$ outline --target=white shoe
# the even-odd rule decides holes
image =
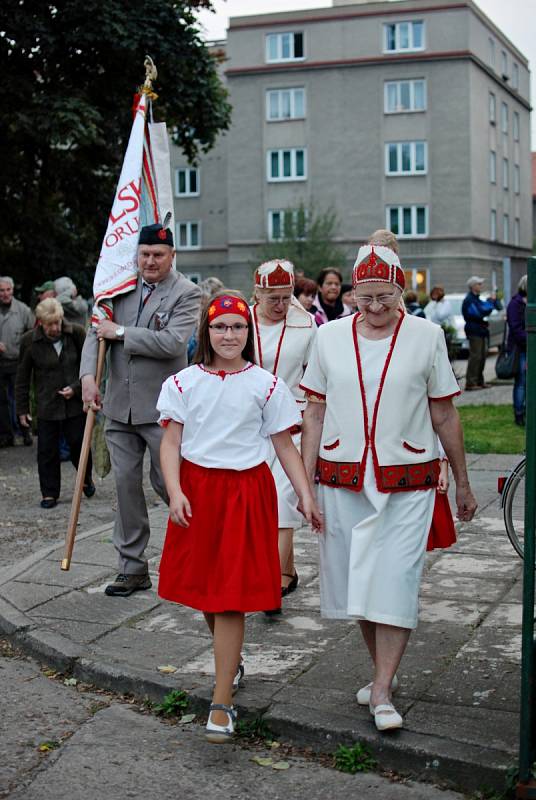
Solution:
[[[233,680],[232,686],[232,690],[233,694],[241,687],[242,681],[244,677],[244,667],[242,659],[237,667],[237,671]]]
[[[372,688],[372,682],[358,690],[356,694],[357,703],[360,705],[370,705],[371,692]],[[396,673],[392,680],[391,685],[391,689],[393,693],[398,689],[399,683]]]
[[[205,736],[206,740],[212,743],[224,743],[231,742],[234,734],[234,723],[237,717],[237,713],[234,707],[221,704],[216,704],[212,703],[210,706],[210,712],[207,722]],[[213,710],[220,710],[226,712],[228,716],[228,725],[217,725],[211,721],[211,715]]]
[[[392,703],[385,703],[375,706],[369,705],[370,711],[374,718],[375,724],[378,731],[384,731],[392,729],[397,729],[403,727],[403,718],[396,710]]]

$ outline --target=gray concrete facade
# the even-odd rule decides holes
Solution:
[[[225,49],[224,75],[233,108],[232,128],[199,163],[199,196],[176,196],[175,220],[198,221],[198,245],[179,253],[180,269],[203,277],[214,274],[236,288],[248,289],[259,246],[270,236],[270,213],[313,202],[317,209],[335,209],[339,221],[338,242],[347,254],[348,275],[358,247],[376,228],[410,225],[400,237],[402,260],[410,279],[425,289],[441,282],[448,291],[463,291],[467,277],[478,272],[503,289],[503,259],[510,258],[512,281],[523,272],[532,247],[532,203],[529,116],[529,74],[527,60],[471,0],[409,0],[357,3],[334,0],[334,6],[319,9],[231,18]],[[300,97],[293,93],[295,118],[269,120],[269,92],[297,89]],[[298,173],[287,180],[270,180],[271,152],[280,151],[279,170],[284,171],[284,157]],[[173,169],[187,166],[179,151],[173,147]],[[282,93],[273,100],[285,107]],[[279,59],[270,60],[270,44]],[[303,175],[297,163],[304,159]]]

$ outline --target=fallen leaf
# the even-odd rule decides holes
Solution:
[[[196,714],[187,714],[183,716],[179,719],[179,723],[185,724],[193,722],[196,717]]]
[[[57,671],[49,668],[50,669],[47,669],[43,670],[43,674],[48,677],[55,677],[57,673]]]
[[[272,766],[273,769],[280,770],[286,770],[290,768],[290,764],[284,761],[275,762]]]
[[[66,678],[64,681],[64,685],[69,686],[75,686],[78,684],[78,680],[75,678]]]
[[[273,765],[273,760],[269,757],[264,757],[256,756],[251,759],[251,760],[259,765],[264,767]]]
[[[160,673],[167,674],[171,674],[176,672],[178,668],[172,665],[161,665],[163,666],[158,666],[157,669]]]
[[[280,743],[276,741],[272,741],[270,744],[270,746],[272,749],[276,749],[280,747]]]
[[[42,743],[38,746],[38,750],[41,752],[47,752],[55,749],[59,747],[60,743],[56,741],[47,741]]]

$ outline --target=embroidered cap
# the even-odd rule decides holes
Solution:
[[[225,314],[237,314],[241,316],[249,323],[250,313],[248,305],[242,299],[229,295],[223,295],[212,301],[208,309],[208,318],[209,322]]]
[[[255,273],[255,286],[259,288],[271,288],[269,289],[294,287],[294,267],[292,263],[285,259],[275,259],[263,263],[258,267]]]
[[[354,265],[352,278],[353,286],[367,282],[385,282],[393,284],[403,291],[405,287],[405,277],[397,254],[387,247],[372,245],[365,245],[360,248]]]
[[[170,229],[165,227],[158,223],[145,226],[141,229],[138,244],[141,245],[159,245],[164,244],[172,247],[174,246],[173,235]]]

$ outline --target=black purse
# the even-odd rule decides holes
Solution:
[[[496,361],[495,370],[497,378],[501,380],[506,380],[514,378],[517,374],[519,362],[519,354],[517,346],[514,343],[512,350],[507,351],[507,337],[508,325],[505,323],[503,338]]]

